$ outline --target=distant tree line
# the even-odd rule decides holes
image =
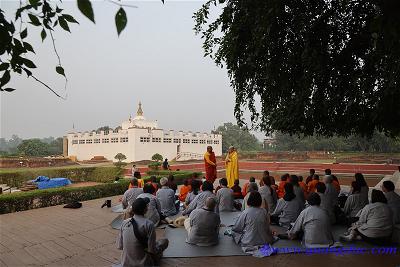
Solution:
[[[16,135],[12,135],[12,137],[8,140],[4,138],[0,138],[0,156],[42,156],[61,155],[63,151],[63,138],[61,137],[56,138],[52,137],[43,138],[41,139],[37,138],[29,139],[21,139]]]
[[[350,151],[373,152],[382,152],[386,153],[391,152],[400,152],[400,137],[392,138],[388,137],[384,134],[376,131],[370,138],[358,136],[359,135],[351,135],[348,137],[343,137],[335,136],[331,137],[315,136],[300,136],[278,133],[275,136],[275,143],[272,150],[281,151]]]

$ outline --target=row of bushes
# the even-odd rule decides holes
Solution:
[[[19,187],[23,182],[34,179],[39,175],[50,177],[48,178],[62,177],[70,179],[73,182],[83,182],[87,181],[100,182],[104,183],[113,181],[115,177],[121,175],[121,169],[113,166],[109,167],[78,167],[54,168],[13,170],[11,171],[0,171],[0,184],[6,184],[13,187]]]
[[[202,173],[201,172],[181,171],[170,171],[164,170],[160,171],[156,171],[152,170],[154,171],[147,171],[146,174],[150,176],[143,177],[146,182],[150,177],[151,176],[155,176],[157,177],[157,181],[163,177],[168,177],[169,175],[173,175],[176,184],[183,184],[183,182],[184,180],[192,177],[195,172],[200,178]]]
[[[56,188],[41,190],[35,190],[31,191],[0,195],[0,214],[8,213],[57,205],[68,203],[75,201],[84,201],[94,199],[119,195],[123,194],[127,189],[129,181],[127,180],[123,180],[118,183],[109,183],[86,187],[68,187]]]

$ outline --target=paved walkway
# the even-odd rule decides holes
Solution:
[[[114,263],[119,262],[120,252],[115,247],[115,239],[118,231],[112,229],[108,224],[117,216],[109,209],[100,207],[104,199],[83,202],[83,208],[77,210],[65,209],[61,206],[57,206],[9,214],[0,215],[0,266],[110,266]],[[328,255],[281,255],[260,259],[252,257],[213,257],[164,259],[161,266],[277,266],[281,267],[304,266],[310,267],[317,266],[332,267],[341,266],[390,266],[394,267],[400,265],[400,253],[394,256],[356,255],[337,256],[332,254]],[[119,197],[112,197],[113,204],[117,203]],[[162,236],[161,229],[157,236]]]

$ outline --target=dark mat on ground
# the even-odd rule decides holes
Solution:
[[[124,216],[123,214],[119,214],[110,224],[113,229],[120,230],[123,220],[123,216]]]
[[[113,211],[111,212],[118,213],[123,213],[124,211],[122,204],[118,204],[114,206],[112,206],[111,210]]]
[[[165,230],[165,237],[169,239],[169,247],[164,252],[163,256],[167,258],[205,257],[220,256],[239,256],[250,255],[243,252],[240,246],[236,244],[230,236],[224,235],[225,227],[221,227],[218,245],[210,247],[200,247],[186,243],[187,233],[184,228],[176,228],[176,229],[167,227]],[[300,240],[287,240],[281,239],[274,243],[273,247],[281,249],[277,252],[281,254],[288,253],[295,253],[308,252],[301,244]],[[351,250],[355,248],[372,248],[373,246],[364,242],[357,241],[357,242],[343,244],[342,251]],[[233,224],[233,219],[240,214],[236,213],[224,214],[221,215],[221,220],[226,226]],[[339,240],[339,236],[344,233],[347,229],[345,226],[333,226],[333,234],[336,242]],[[285,233],[285,229],[278,226],[271,226],[273,230],[277,231],[279,233]]]

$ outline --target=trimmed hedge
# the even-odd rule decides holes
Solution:
[[[61,177],[67,178],[74,182],[82,182],[86,181],[101,182],[109,182],[114,181],[115,177],[120,175],[122,171],[121,169],[113,166],[111,167],[79,167],[55,168],[31,169],[15,170],[9,171],[5,170],[0,172],[0,183],[10,185],[8,186],[17,187],[21,186],[23,182],[34,179],[38,176],[42,175],[50,178]]]
[[[118,183],[110,183],[87,187],[68,187],[56,188],[41,190],[35,190],[31,191],[0,195],[0,214],[8,213],[57,205],[68,203],[74,201],[84,201],[94,199],[119,195],[123,194],[127,189],[129,180],[122,180]]]
[[[200,175],[203,173],[199,172],[181,171],[167,171],[169,170],[156,171],[152,170],[154,171],[147,171],[146,174],[150,176],[148,176],[144,177],[144,181],[146,181],[153,175],[157,177],[157,181],[159,182],[159,180],[163,177],[167,177],[172,174],[174,177],[175,183],[178,184],[183,184],[184,179],[191,178],[194,172],[195,173],[196,173],[201,177]]]

